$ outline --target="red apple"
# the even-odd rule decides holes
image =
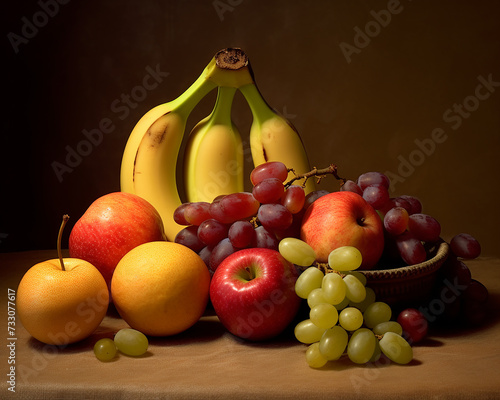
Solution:
[[[371,205],[358,194],[347,191],[338,191],[318,198],[305,212],[301,228],[301,239],[310,245],[316,253],[316,259],[320,262],[326,262],[331,251],[342,246],[354,246],[361,252],[363,259],[360,269],[371,269],[376,265],[381,256],[384,249],[384,234],[382,222],[380,217]]]
[[[271,339],[284,331],[296,315],[301,301],[295,292],[295,284],[298,274],[294,265],[283,258],[278,251],[264,248],[250,248],[238,251],[227,257],[217,268],[212,278],[210,289],[210,298],[215,311],[221,322],[231,333],[238,337],[249,340],[256,341]]]
[[[154,241],[162,241],[166,240],[162,221],[160,215],[152,205],[142,198],[134,194],[119,192],[114,192],[105,195],[94,201],[74,226],[71,232],[69,240],[69,251],[71,257],[86,260],[97,268],[103,276],[109,288],[113,272],[120,259],[131,250],[141,244]]]

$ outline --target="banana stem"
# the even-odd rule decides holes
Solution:
[[[232,126],[231,112],[234,96],[236,92],[236,88],[232,87],[220,86],[218,89],[218,93],[216,103],[214,109],[210,118],[213,124],[219,124],[228,126]]]
[[[182,94],[172,102],[172,111],[181,115],[181,117],[187,118],[196,105],[212,90],[216,87],[226,87],[235,89],[253,83],[253,78],[247,56],[242,50],[229,48],[220,51],[215,55],[195,82]]]
[[[245,98],[251,110],[253,117],[257,123],[262,124],[269,119],[274,118],[277,114],[267,103],[261,94],[259,90],[255,84],[251,84],[240,87],[239,89]]]
[[[237,88],[250,84],[254,82],[253,76],[247,55],[240,48],[226,48],[216,53],[214,57],[214,64],[210,70],[209,74],[211,79],[219,86],[225,86]]]
[[[187,90],[174,100],[172,102],[172,112],[178,113],[182,117],[186,119],[195,107],[201,100],[204,97],[217,86],[216,83],[208,79],[207,78],[206,69]]]

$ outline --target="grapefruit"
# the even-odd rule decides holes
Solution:
[[[140,245],[131,250],[118,262],[111,281],[111,292],[114,304],[121,317],[133,328],[151,336],[169,336],[183,332],[195,324],[204,313],[209,297],[210,274],[203,260],[193,251],[187,247],[174,242],[156,241]]]

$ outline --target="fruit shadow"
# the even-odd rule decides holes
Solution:
[[[98,340],[105,338],[113,339],[115,335],[120,329],[130,327],[121,317],[114,306],[110,304],[105,318],[99,327],[88,337],[78,342],[65,345],[51,345],[43,343],[32,337],[29,338],[27,343],[30,349],[45,354],[74,354],[92,351],[95,344]],[[165,337],[156,337],[148,336],[148,340],[150,344],[164,346],[170,346],[187,345],[193,343],[197,343],[208,342],[219,338],[227,332],[216,316],[213,310],[208,309],[197,323],[185,331],[176,335]],[[148,351],[143,355],[135,358],[142,358],[154,355]],[[120,353],[120,357],[130,357],[128,356]],[[116,361],[117,357],[110,362]]]
[[[220,338],[227,332],[218,319],[213,310],[208,306],[203,315],[193,326],[182,332],[174,335],[159,337],[148,336],[149,343],[158,346],[178,346],[187,345],[195,343],[204,343],[214,341]]]
[[[92,351],[96,342],[101,339],[106,338],[113,339],[115,334],[119,329],[111,325],[107,325],[101,324],[90,336],[78,342],[65,345],[52,345],[43,343],[32,337],[29,338],[27,343],[30,349],[50,355],[55,354],[74,354]]]
[[[489,297],[484,307],[486,307],[486,319],[477,325],[465,324],[461,320],[449,322],[443,321],[440,322],[431,326],[431,330],[429,332],[429,337],[438,340],[441,338],[445,339],[448,338],[456,338],[492,329],[500,323],[500,293],[490,292]]]
[[[354,363],[348,358],[347,354],[343,354],[340,359],[333,361],[328,362],[322,367],[313,369],[316,371],[329,371],[327,372],[336,371],[343,371],[352,370],[359,371],[360,367],[370,369],[376,370],[386,368],[392,366],[396,366],[399,368],[409,368],[423,364],[420,360],[416,359],[412,359],[408,364],[401,365],[393,362],[383,355],[377,361],[373,362],[369,362],[361,365]]]

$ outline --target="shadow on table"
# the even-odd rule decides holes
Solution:
[[[477,333],[491,329],[495,326],[500,323],[500,293],[494,293],[490,292],[488,300],[483,311],[485,312],[485,317],[484,321],[476,325],[468,323],[468,324],[461,320],[450,322],[443,321],[437,324],[433,325],[429,335],[438,340],[441,338],[452,338],[464,336]]]
[[[72,354],[92,351],[95,344],[98,340],[105,338],[113,339],[117,331],[124,328],[129,328],[129,326],[120,316],[113,305],[110,305],[105,318],[98,328],[88,337],[80,342],[59,346],[45,344],[31,337],[28,341],[28,346],[32,349],[48,355],[58,353]],[[214,314],[208,310],[197,323],[190,328],[180,334],[166,337],[148,337],[149,343],[156,345],[176,345],[207,342],[216,340],[227,332]],[[142,357],[148,357],[147,353]]]

